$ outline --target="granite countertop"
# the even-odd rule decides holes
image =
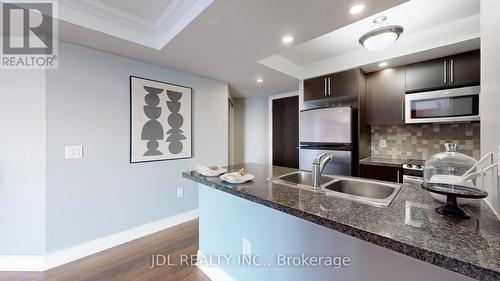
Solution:
[[[370,157],[362,159],[358,162],[361,164],[372,165],[384,166],[397,167],[402,167],[406,160],[402,159],[383,158],[381,157]]]
[[[253,181],[243,184],[231,184],[223,182],[217,177],[205,177],[194,171],[184,172],[183,177],[211,187],[332,229],[443,268],[480,280],[500,280],[500,222],[484,200],[479,200],[463,207],[472,215],[471,219],[462,221],[442,216],[433,210],[440,204],[418,185],[405,184],[390,206],[386,207],[378,207],[332,196],[319,191],[274,183],[267,179],[296,171],[296,169],[256,164],[245,164],[229,167],[229,171],[243,168],[256,177]]]

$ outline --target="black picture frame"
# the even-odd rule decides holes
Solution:
[[[130,75],[129,78],[129,163],[133,164],[146,163],[168,161],[187,159],[193,158],[193,94],[193,88],[187,86],[156,80],[134,75]],[[189,156],[183,157],[176,157],[157,159],[146,159],[138,160],[134,158],[134,134],[133,130],[134,122],[134,99],[133,80],[138,79],[140,80],[163,84],[167,86],[184,88],[189,91],[189,99],[190,103],[189,108],[190,128],[189,133],[190,131],[189,146]]]

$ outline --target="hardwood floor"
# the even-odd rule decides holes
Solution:
[[[160,280],[165,281],[173,280],[198,281],[211,281],[195,266],[181,265],[180,255],[195,255],[198,248],[198,220],[193,220],[180,225],[130,242],[56,268],[43,272],[0,272],[0,281],[144,281]],[[151,261],[154,254],[170,256],[170,262],[176,266],[165,265],[151,268]]]

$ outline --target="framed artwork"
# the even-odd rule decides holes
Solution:
[[[130,163],[157,161],[190,158],[192,157],[192,88],[167,83],[134,76],[130,76]]]

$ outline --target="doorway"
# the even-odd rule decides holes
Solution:
[[[272,164],[274,165],[295,168],[299,168],[299,152],[298,148],[299,144],[299,101],[298,96],[290,96],[292,97],[281,98],[272,100]]]

